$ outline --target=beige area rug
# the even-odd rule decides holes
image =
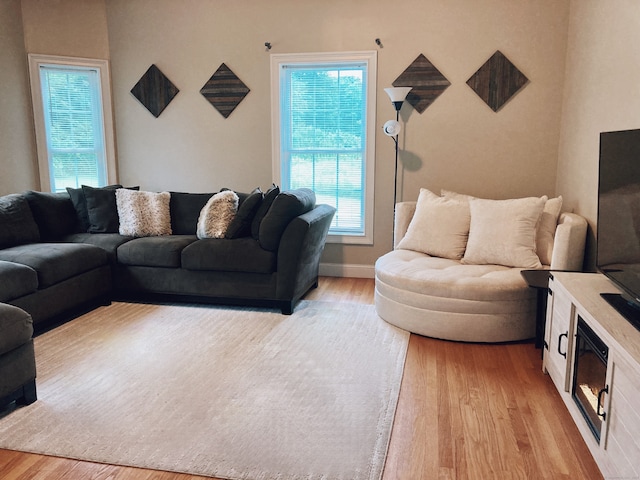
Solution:
[[[350,479],[377,479],[381,478],[397,402],[409,335],[378,318],[372,305],[302,301],[290,317],[271,311],[237,308],[116,303],[98,309],[36,338],[38,401],[0,418],[0,447],[69,458],[233,479]]]

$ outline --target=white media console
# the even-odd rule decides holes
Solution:
[[[602,274],[558,272],[550,272],[543,354],[543,369],[552,379],[604,477],[614,479],[640,479],[640,333],[601,297],[600,293],[619,293],[615,286]],[[602,350],[605,354],[599,366],[591,366],[593,355],[589,348],[585,348],[584,334],[578,332],[578,323],[582,326],[580,332],[589,331],[597,336],[594,350]],[[598,384],[598,380],[603,387],[589,389],[587,383]],[[586,409],[576,397],[582,398],[582,404],[588,404]],[[580,365],[576,369],[576,356]]]

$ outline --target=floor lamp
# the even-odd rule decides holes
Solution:
[[[384,89],[393,104],[396,111],[396,120],[388,120],[383,126],[383,130],[385,134],[393,139],[395,144],[395,164],[394,187],[394,217],[395,215],[395,206],[397,202],[397,188],[398,166],[398,157],[399,151],[398,138],[401,128],[399,121],[399,113],[405,99],[412,87],[392,87]],[[392,242],[395,243],[395,234]]]

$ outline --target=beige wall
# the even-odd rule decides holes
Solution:
[[[453,84],[422,116],[408,107],[401,112],[406,124],[401,137],[401,199],[416,199],[420,187],[453,189],[477,195],[496,198],[531,195],[554,194],[569,8],[569,2],[553,0],[506,2],[502,0],[400,0],[392,4],[397,13],[389,14],[389,3],[382,0],[327,0],[320,2],[289,0],[228,2],[220,0],[110,0],[106,3],[118,141],[120,181],[152,190],[214,191],[224,186],[246,190],[272,183],[270,109],[269,53],[265,51],[264,42],[272,42],[272,53],[330,51],[378,50],[378,127],[395,114],[383,90],[422,52]],[[323,261],[329,263],[369,267],[392,246],[393,141],[379,133],[376,142],[376,180],[374,246],[327,245]],[[497,114],[487,107],[466,84],[466,80],[499,48],[531,81],[522,91]],[[200,88],[223,61],[252,89],[249,94],[226,121],[199,93]],[[152,117],[129,92],[150,65],[155,63],[181,91],[159,118]],[[376,47],[375,38],[381,38],[383,48]]]
[[[27,60],[24,45],[20,0],[1,0],[0,6],[0,195],[38,188],[35,145],[27,69]]]
[[[595,262],[595,232],[597,216],[597,194],[599,139],[599,132],[640,128],[640,23],[640,2],[633,0],[611,0],[604,2],[593,0],[572,0],[568,42],[569,55],[567,62],[560,147],[559,152],[557,190],[564,195],[566,208],[586,216],[591,226],[588,242],[587,269],[593,269]]]
[[[22,12],[24,24],[24,42],[28,53],[104,59],[109,59],[109,48],[105,4],[105,0],[22,0]]]

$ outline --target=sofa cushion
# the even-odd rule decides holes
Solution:
[[[487,302],[488,307],[493,302],[504,302],[535,298],[535,292],[528,288],[518,269],[495,264],[475,265],[468,265],[455,260],[429,256],[418,252],[407,250],[395,250],[384,255],[376,261],[375,270],[377,279],[399,290],[420,294],[429,299],[439,298],[444,302],[453,302],[457,300],[469,301],[469,313],[473,313],[472,301]]]
[[[108,263],[106,251],[93,245],[83,244],[53,243],[37,243],[39,244],[20,245],[0,250],[0,260],[10,261],[31,267],[37,272],[39,289],[43,289],[64,280]]]
[[[107,253],[110,263],[115,263],[117,259],[117,248],[121,245],[133,239],[135,237],[125,236],[115,233],[94,234],[86,232],[68,235],[62,238],[60,241],[74,243],[84,243],[96,246],[102,249]]]
[[[54,241],[65,235],[76,232],[77,226],[77,216],[73,205],[67,193],[62,192],[56,193],[29,191],[25,194],[35,220],[39,228],[40,236],[41,241]]]
[[[170,204],[170,192],[153,192],[118,189],[116,193],[116,201],[119,220],[119,231],[121,235],[137,237],[171,235]]]
[[[464,255],[470,226],[470,210],[468,201],[463,201],[439,196],[426,189],[422,188],[418,198],[415,211],[405,235],[400,241],[397,248],[418,251],[434,256],[459,260]]]
[[[170,192],[170,212],[172,233],[180,235],[196,235],[198,218],[202,209],[207,202],[215,193],[194,193]]]
[[[197,232],[198,238],[223,238],[226,232],[228,227],[236,214],[238,209],[238,197],[236,193],[230,190],[226,190],[216,194],[209,199],[203,208],[198,219]]]
[[[119,233],[119,220],[116,199],[116,191],[119,188],[96,188],[83,185],[82,188],[86,201],[89,223],[88,231],[91,233]],[[140,187],[126,187],[131,190],[138,190]]]
[[[276,253],[261,248],[258,242],[251,237],[244,237],[231,240],[227,239],[201,239],[187,246],[182,252],[182,267],[189,270],[204,270],[259,273],[273,273],[276,269]]]
[[[78,188],[73,188],[67,187],[67,192],[76,212],[77,231],[82,232],[88,232],[90,225],[88,214],[86,198],[82,187]],[[122,188],[123,185],[117,184],[106,186],[100,188],[107,189],[115,189]]]
[[[547,198],[529,197],[520,199],[506,200],[495,200],[473,199],[469,202],[471,214],[470,232],[466,250],[462,262],[469,264],[493,264],[524,268],[541,268],[541,263],[536,253],[536,235],[538,223]]]
[[[33,329],[32,318],[28,313],[21,309],[12,305],[4,304],[0,304],[0,356],[30,341],[33,333]]]
[[[263,192],[258,188],[257,188],[243,200],[240,202],[241,198],[239,193],[239,204],[238,211],[228,227],[225,234],[225,238],[231,239],[243,237],[251,235],[251,227],[253,219],[258,209],[262,203],[264,196]]]
[[[258,240],[259,238],[260,226],[263,219],[267,213],[275,199],[279,195],[280,191],[279,187],[274,184],[265,193],[263,200],[261,204],[257,210],[252,221],[251,230],[251,234],[254,239]]]
[[[3,286],[0,290],[0,302],[5,302],[35,292],[38,287],[38,280],[37,273],[31,268],[27,266],[12,262],[0,261],[0,284]]]
[[[277,250],[282,234],[288,225],[294,218],[307,212],[314,208],[316,200],[315,194],[311,189],[304,188],[279,193],[261,222],[259,232],[259,241],[262,248],[273,251]]]
[[[172,235],[168,236],[160,236],[136,238],[121,245],[117,250],[118,263],[126,265],[177,268],[181,266],[181,253],[184,248],[197,240],[197,237],[192,235]]]
[[[28,202],[24,196],[19,194],[10,194],[0,198],[0,248],[5,248],[28,243],[39,242],[40,236],[38,226],[35,221],[30,208]]]

